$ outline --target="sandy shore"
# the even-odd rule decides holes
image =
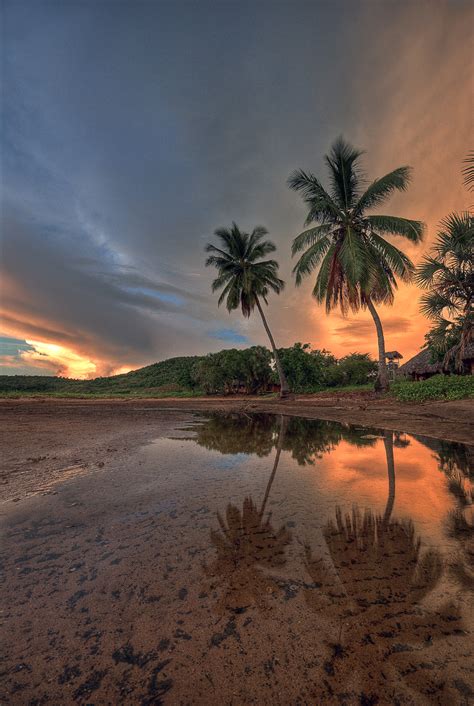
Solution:
[[[0,473],[0,501],[14,500],[36,492],[46,492],[50,484],[93,469],[105,467],[125,454],[163,434],[163,417],[156,412],[162,410],[169,412],[166,418],[170,426],[187,412],[206,412],[211,411],[280,413],[352,423],[418,434],[470,444],[474,438],[474,400],[426,403],[421,405],[406,405],[390,400],[375,399],[360,395],[336,396],[298,396],[291,400],[282,402],[274,398],[245,397],[239,398],[152,399],[126,401],[118,400],[42,399],[0,400],[0,419],[2,458],[2,469]]]

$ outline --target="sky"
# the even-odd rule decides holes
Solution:
[[[244,231],[264,224],[276,246],[281,275],[287,284],[283,294],[270,298],[267,317],[279,347],[300,341],[342,356],[354,351],[376,353],[375,329],[366,311],[344,318],[336,312],[329,315],[311,298],[312,279],[296,290],[292,276],[291,241],[303,228],[305,204],[285,183],[293,168],[311,170],[326,182],[323,157],[339,134],[364,150],[364,169],[371,180],[406,163],[414,168],[410,190],[391,199],[382,211],[426,221],[428,233],[420,246],[393,239],[416,263],[429,250],[441,217],[471,204],[461,178],[462,159],[474,148],[474,4],[469,0],[165,0],[31,0],[0,0],[1,31],[0,372],[4,374],[55,374],[82,378],[119,373],[176,355],[202,354],[226,348],[269,343],[257,314],[248,319],[218,307],[210,286],[214,273],[205,267],[204,247],[217,227],[237,222]],[[394,306],[380,308],[388,350],[398,349],[406,359],[418,352],[430,323],[419,314],[419,290],[411,284],[398,289]]]

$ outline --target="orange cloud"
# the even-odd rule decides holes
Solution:
[[[31,340],[25,341],[34,348],[32,350],[20,351],[20,357],[24,363],[33,367],[47,367],[56,369],[56,375],[79,379],[84,379],[95,377],[97,370],[97,365],[92,361],[79,355],[66,347],[54,344]]]
[[[406,193],[400,194],[389,201],[383,211],[424,221],[428,225],[424,244],[418,247],[398,238],[394,240],[417,264],[435,239],[440,220],[453,210],[465,210],[473,200],[462,184],[461,168],[463,159],[472,148],[473,127],[472,110],[474,61],[471,32],[474,16],[472,3],[422,2],[415,3],[397,4],[399,12],[393,22],[381,22],[382,11],[388,5],[371,3],[366,19],[371,42],[364,44],[364,62],[354,74],[354,96],[359,105],[354,135],[350,136],[357,145],[367,149],[367,170],[371,179],[397,166],[407,164],[414,168],[413,182]],[[387,334],[387,349],[399,349],[406,358],[417,353],[431,324],[419,312],[420,289],[415,286],[401,284],[393,307],[382,307],[380,312]],[[366,350],[376,353],[374,335],[368,330],[352,337]],[[330,334],[342,343],[339,323],[330,326]],[[362,322],[372,320],[362,313],[356,320]],[[383,32],[373,30],[382,26]]]

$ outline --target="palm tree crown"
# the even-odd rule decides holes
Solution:
[[[257,297],[261,297],[267,304],[267,296],[271,290],[278,294],[284,289],[284,282],[278,276],[278,263],[274,260],[260,260],[267,255],[275,251],[276,247],[271,241],[262,239],[269,233],[263,226],[257,226],[250,235],[240,230],[234,222],[231,228],[219,228],[214,232],[220,242],[220,248],[210,243],[206,247],[206,252],[211,253],[206,261],[206,266],[214,265],[218,269],[219,274],[212,284],[212,291],[222,290],[218,302],[219,307],[225,299],[228,312],[236,309],[240,306],[244,316],[249,317],[257,302]]]
[[[283,399],[288,396],[289,390],[284,371],[281,364],[275,343],[260,302],[260,298],[268,305],[267,298],[270,290],[278,294],[284,289],[284,282],[278,276],[278,263],[273,259],[261,260],[277,249],[271,241],[262,239],[269,233],[264,227],[258,226],[249,234],[241,231],[234,222],[231,228],[219,228],[214,232],[220,242],[220,247],[208,242],[206,252],[210,253],[205,266],[215,266],[219,274],[212,284],[212,291],[222,290],[218,302],[219,306],[225,300],[229,312],[240,307],[244,316],[249,317],[254,308],[257,307],[270,342],[280,382],[280,395]]]
[[[424,258],[417,270],[416,277],[417,283],[422,287],[430,290],[421,298],[421,311],[435,322],[435,327],[430,333],[431,342],[441,351],[446,351],[456,329],[461,335],[461,343],[458,347],[461,354],[472,339],[474,291],[474,217],[467,212],[451,214],[442,221],[438,236],[430,254]]]
[[[344,315],[350,309],[356,311],[367,304],[367,298],[380,303],[393,303],[396,276],[407,282],[413,277],[414,265],[404,253],[385,239],[384,235],[399,235],[417,244],[422,238],[423,224],[418,221],[393,216],[367,215],[368,211],[380,205],[396,191],[405,191],[410,181],[410,168],[403,165],[366,186],[360,166],[361,152],[339,137],[325,158],[329,173],[330,187],[327,191],[314,175],[298,169],[288,179],[289,187],[301,193],[309,209],[305,225],[316,224],[296,237],[293,242],[292,254],[303,252],[294,269],[297,285],[301,284],[303,278],[319,267],[313,294],[319,302],[325,302],[327,311],[339,305]]]

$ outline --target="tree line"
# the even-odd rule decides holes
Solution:
[[[421,311],[432,320],[433,326],[425,342],[434,351],[455,356],[459,366],[463,353],[472,341],[474,277],[474,215],[468,212],[450,214],[441,224],[437,240],[432,250],[417,268],[406,254],[388,240],[393,236],[402,237],[414,244],[421,244],[425,229],[422,221],[371,213],[397,191],[405,192],[409,185],[412,171],[409,166],[401,166],[367,184],[361,166],[362,152],[338,137],[325,157],[329,180],[327,189],[313,173],[297,169],[288,178],[288,186],[301,196],[307,210],[304,231],[293,239],[291,255],[299,257],[293,270],[296,287],[309,275],[316,275],[312,294],[318,303],[324,304],[328,314],[337,308],[345,315],[367,309],[373,318],[378,342],[378,368],[374,388],[384,394],[389,387],[383,326],[378,311],[380,304],[392,305],[399,282],[415,281],[428,291],[422,299]],[[266,238],[268,230],[258,225],[250,234],[242,231],[234,222],[230,228],[215,229],[216,242],[208,243],[206,266],[214,266],[218,273],[212,284],[212,291],[220,291],[218,306],[224,302],[229,312],[239,309],[246,318],[257,308],[269,339],[276,370],[279,376],[281,397],[286,397],[291,389],[297,391],[290,383],[261,304],[268,304],[269,293],[280,294],[286,284],[278,275],[278,262],[268,256],[276,250],[274,243]],[[474,152],[465,160],[464,179],[468,189],[474,188]]]
[[[241,350],[237,349],[224,350],[204,356],[191,369],[191,386],[202,390],[208,394],[233,394],[241,392],[252,394],[270,391],[282,372],[290,390],[298,393],[313,392],[329,387],[360,385],[368,382],[368,376],[376,371],[377,367],[368,354],[353,353],[338,360],[326,350],[311,350],[309,344],[296,343],[293,347],[274,349],[280,364],[280,371],[275,368],[272,353],[264,346],[256,346]]]

